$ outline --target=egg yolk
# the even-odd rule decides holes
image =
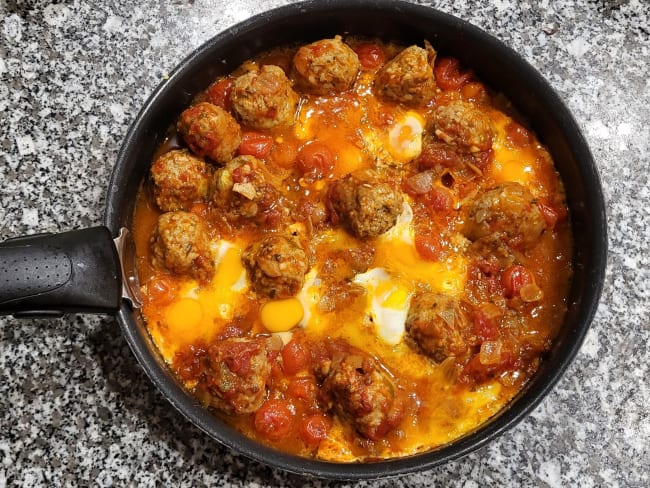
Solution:
[[[203,310],[199,301],[192,298],[182,298],[168,307],[165,315],[170,337],[174,337],[175,340],[182,343],[190,342],[196,338],[197,332],[196,330],[200,323],[203,317]]]
[[[287,299],[270,301],[263,305],[260,314],[261,321],[265,328],[271,332],[284,332],[288,331],[300,323],[304,315],[304,310],[300,301],[296,298],[292,297]]]

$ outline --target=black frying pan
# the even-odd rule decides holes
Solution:
[[[596,310],[606,265],[606,220],[602,190],[595,165],[583,136],[567,108],[540,74],[513,51],[486,33],[458,19],[429,8],[390,0],[372,1],[319,0],[280,8],[257,16],[222,32],[190,55],[152,95],[129,130],[118,157],[108,191],[104,227],[53,235],[25,237],[0,243],[0,313],[27,316],[58,315],[69,312],[115,313],[132,350],[152,381],[176,409],[213,438],[251,458],[288,471],[336,479],[368,479],[426,469],[464,455],[480,447],[520,421],[540,402],[561,376],[578,351]],[[441,54],[453,56],[475,70],[479,78],[508,97],[550,151],[565,184],[574,236],[574,273],[564,325],[540,369],[507,408],[477,430],[445,446],[420,455],[368,464],[340,464],[308,460],[279,452],[244,437],[208,412],[175,380],[154,347],[138,309],[138,291],[128,230],[131,224],[136,192],[146,175],[154,153],[180,112],[216,77],[230,72],[245,60],[260,52],[285,43],[306,42],[345,33],[377,37],[406,44],[421,43],[427,38]]]

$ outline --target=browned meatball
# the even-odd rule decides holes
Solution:
[[[403,198],[401,194],[386,183],[379,180],[377,174],[370,170],[361,170],[349,174],[333,183],[328,192],[328,204],[331,210],[333,222],[341,222],[345,228],[355,236],[362,238],[379,236],[394,226],[402,210]]]
[[[271,235],[252,245],[243,253],[242,260],[247,270],[254,289],[259,294],[273,299],[291,297],[298,293],[304,283],[304,277],[310,266],[309,260],[304,250],[295,239],[281,235]]]
[[[274,223],[268,221],[287,214],[287,209],[282,205],[280,196],[276,189],[266,181],[263,164],[260,160],[252,156],[239,156],[230,161],[225,167],[218,170],[215,174],[215,183],[214,202],[224,213],[225,217],[232,222],[242,219],[255,221],[259,223]]]
[[[509,245],[523,250],[532,248],[538,241],[545,228],[544,220],[531,192],[519,183],[511,182],[498,185],[478,195],[469,208],[463,233],[471,240],[475,241],[490,235],[495,234],[503,237]]]
[[[202,160],[194,156],[187,150],[172,150],[162,155],[155,161],[150,170],[154,186],[154,194],[156,202],[159,208],[164,211],[189,210],[193,203],[206,200],[209,190],[211,173],[207,164]]]
[[[299,97],[292,88],[290,81],[280,67],[272,65],[264,65],[260,70],[254,69],[242,75],[235,79],[231,95],[232,108],[239,119],[242,123],[256,129],[267,129],[279,126],[293,125]]]
[[[207,102],[203,102],[190,107],[182,112],[177,124],[177,128],[192,151],[200,157],[208,157],[219,163],[224,163],[232,159],[241,141],[241,130],[239,125],[231,115],[220,107]]]
[[[210,346],[208,350],[205,373],[199,379],[196,389],[199,397],[207,404],[226,413],[243,414],[254,412],[260,407],[266,397],[266,384],[272,368],[272,362],[276,357],[282,345],[277,339],[264,337],[255,338],[231,338],[220,341]]]
[[[360,350],[350,348],[350,352],[342,352],[335,354],[331,361],[327,361],[321,365],[317,373],[322,379],[321,397],[328,409],[333,411],[344,420],[349,421],[360,434],[371,440],[379,440],[397,425],[403,415],[402,404],[397,394],[397,388],[375,359]]]
[[[413,105],[423,105],[435,95],[436,85],[432,67],[437,53],[427,43],[427,50],[414,45],[403,50],[378,71],[375,83],[376,88],[381,96],[396,101]]]
[[[297,82],[300,87],[309,92],[320,95],[338,93],[349,89],[353,84],[357,76],[360,66],[357,54],[346,44],[342,41],[339,35],[332,39],[324,39],[302,47],[297,52],[293,60],[294,71]]]
[[[466,352],[467,346],[461,333],[462,328],[466,326],[466,318],[460,307],[458,301],[444,294],[432,293],[424,293],[415,296],[411,303],[405,325],[408,340],[413,346],[432,358],[435,362],[443,362],[448,356],[456,357]]]
[[[491,149],[494,137],[494,131],[489,116],[472,103],[460,100],[456,100],[446,105],[439,106],[433,113],[432,126],[435,133],[442,140],[451,145],[456,146],[459,151],[474,153]]]
[[[178,274],[191,276],[202,281],[208,281],[214,275],[214,260],[210,250],[207,230],[202,221],[197,215],[187,212],[178,211],[166,213],[160,216],[152,238],[153,264],[158,267],[167,269]]]

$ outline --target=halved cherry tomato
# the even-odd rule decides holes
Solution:
[[[306,368],[308,357],[307,359],[307,354],[303,346],[298,341],[292,340],[284,346],[281,352],[283,368],[284,372],[288,375],[293,375]]]
[[[433,233],[421,234],[423,233],[416,233],[414,240],[416,250],[423,259],[431,261],[438,261],[442,254],[442,245],[440,241],[440,236]]]
[[[268,156],[273,146],[274,141],[271,136],[255,132],[244,132],[241,138],[241,142],[238,151],[238,155],[250,155],[262,159]]]
[[[532,282],[532,278],[529,271],[524,266],[518,265],[513,265],[504,270],[501,275],[501,282],[504,288],[505,298],[512,298],[519,295],[520,291],[523,286]]]
[[[514,146],[519,147],[527,147],[532,143],[533,139],[532,134],[524,127],[520,124],[516,122],[512,121],[505,126],[506,137]]]
[[[313,414],[303,419],[299,427],[299,434],[302,440],[307,444],[313,446],[318,445],[320,441],[327,437],[328,432],[331,427],[331,420],[325,415],[317,413],[318,414]]]
[[[459,60],[452,58],[439,58],[436,62],[434,68],[434,72],[437,85],[444,90],[457,90],[474,76],[471,71],[462,71]]]
[[[230,100],[230,96],[233,84],[233,80],[227,78],[223,78],[210,85],[206,91],[207,101],[215,105],[219,106],[225,110],[230,110],[231,106]]]
[[[155,302],[159,306],[163,306],[172,302],[175,298],[177,290],[173,282],[165,276],[157,275],[147,283],[147,296],[151,302]]]
[[[366,69],[375,69],[384,63],[385,58],[383,50],[377,44],[371,43],[361,43],[354,49],[358,56],[361,66]]]
[[[269,399],[256,412],[254,418],[254,425],[257,432],[264,437],[272,441],[279,441],[288,435],[292,429],[294,415],[290,408],[290,404],[286,400]]]
[[[310,405],[314,402],[316,394],[316,385],[314,380],[308,377],[299,377],[290,382],[287,389],[287,395],[295,399]]]
[[[334,168],[334,155],[327,145],[320,141],[312,141],[302,146],[298,152],[296,159],[296,163],[299,170],[304,173],[313,173],[316,178],[321,178]]]

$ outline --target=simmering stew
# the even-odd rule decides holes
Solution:
[[[455,58],[439,57],[430,43],[405,47],[376,40],[337,37],[273,50],[250,60],[229,75],[218,78],[182,112],[157,153],[137,199],[134,224],[140,278],[145,299],[143,312],[151,337],[180,382],[209,409],[248,436],[272,447],[302,456],[340,462],[367,461],[410,455],[448,443],[471,431],[504,408],[536,370],[563,320],[571,274],[571,234],[563,187],[548,152],[518,118],[506,98],[491,91]]]

